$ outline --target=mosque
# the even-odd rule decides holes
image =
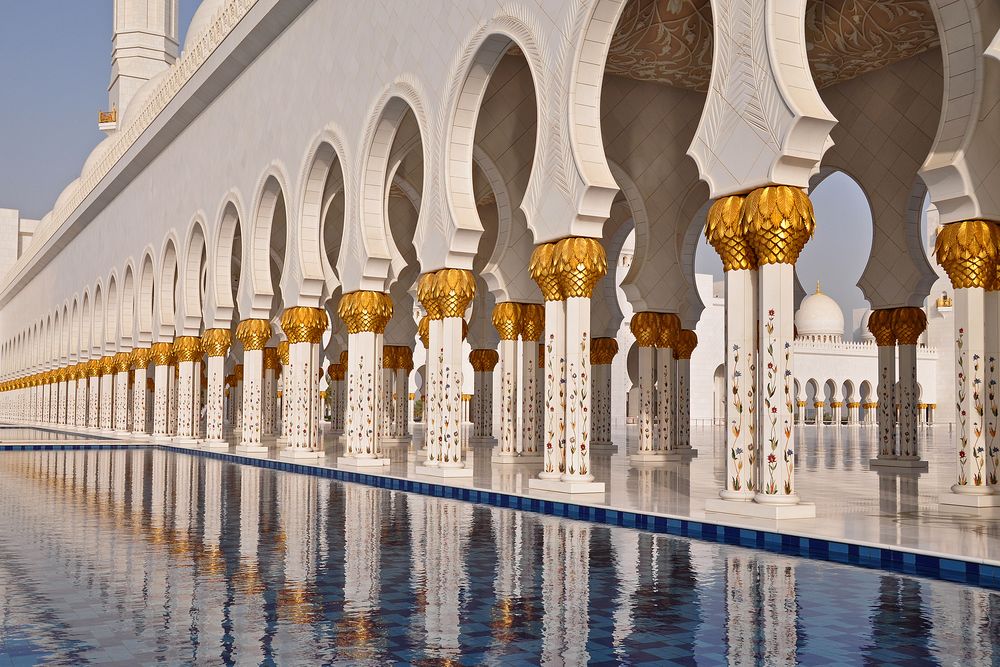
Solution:
[[[954,423],[955,484],[943,502],[990,507],[999,458],[993,387],[999,358],[996,222],[1000,221],[1000,92],[997,88],[1000,12],[994,2],[863,1],[863,13],[834,0],[793,3],[589,0],[546,6],[464,2],[442,22],[414,5],[267,0],[203,0],[179,44],[176,0],[116,0],[108,110],[96,119],[106,135],[40,221],[0,215],[0,350],[3,418],[135,438],[150,438],[307,461],[327,456],[323,433],[341,434],[338,465],[376,471],[389,464],[384,447],[413,439],[411,420],[419,415],[422,442],[414,474],[434,479],[470,477],[469,438],[495,443],[494,460],[537,465],[528,487],[555,494],[604,493],[589,459],[623,421],[635,423],[638,462],[689,456],[691,422],[725,423],[731,469],[709,511],[781,518],[806,516],[794,483],[795,424],[875,424],[882,462],[922,466],[917,431],[930,423]],[[859,285],[873,310],[848,317],[820,290],[804,295],[794,268],[817,223],[809,193],[835,170],[851,174],[872,205],[874,243]],[[703,235],[723,260],[723,280],[694,274],[694,250]],[[919,227],[924,211],[934,212],[932,240]],[[386,40],[383,25],[407,26]]]

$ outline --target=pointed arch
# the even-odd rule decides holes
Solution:
[[[207,247],[204,223],[201,216],[196,216],[192,222],[187,235],[184,253],[181,285],[183,321],[181,325],[185,335],[199,335],[202,327],[203,313],[202,290],[202,275],[207,256]]]
[[[119,312],[119,331],[120,349],[127,351],[131,350],[135,328],[135,277],[131,257],[126,263],[123,274]]]
[[[136,343],[141,346],[147,346],[153,341],[155,292],[155,263],[152,247],[147,247],[143,254],[139,272],[136,294],[137,336]]]
[[[176,297],[178,277],[178,256],[176,239],[171,233],[165,241],[161,253],[161,261],[158,276],[158,307],[159,328],[157,333],[160,340],[171,341],[175,335],[176,327]]]
[[[212,278],[210,282],[210,293],[214,302],[213,326],[228,328],[234,316],[236,300],[243,278],[242,268],[244,253],[243,231],[241,224],[242,218],[238,195],[233,193],[224,201],[219,218],[211,263]]]

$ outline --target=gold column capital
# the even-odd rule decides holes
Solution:
[[[393,314],[393,306],[390,296],[384,292],[368,291],[357,291],[343,295],[338,306],[338,314],[345,323],[349,334],[354,334],[364,332],[384,333],[385,328]]]
[[[153,343],[150,349],[153,362],[155,366],[166,366],[171,364],[173,354],[171,344],[164,342]]]
[[[658,329],[660,321],[659,314],[647,311],[634,313],[630,321],[630,329],[636,340],[636,344],[640,347],[653,347],[657,341],[658,335]]]
[[[938,262],[945,270],[954,288],[973,288],[996,289],[996,262],[998,255],[998,229],[994,223],[982,220],[972,220],[946,224],[938,232],[935,243],[935,255]]]
[[[201,338],[196,336],[182,336],[176,338],[173,343],[172,350],[174,356],[178,362],[192,362],[198,360],[202,355]]]
[[[418,336],[425,349],[429,349],[429,326],[430,318],[428,314],[420,318],[418,325]]]
[[[273,370],[277,372],[280,368],[278,355],[278,351],[276,347],[265,347],[263,350],[263,368],[266,370]]]
[[[99,360],[100,375],[102,376],[114,374],[115,363],[113,355],[105,355]],[[49,371],[48,377],[50,383],[52,379],[52,375]]]
[[[317,308],[299,306],[285,309],[281,318],[281,329],[285,334],[290,344],[306,342],[316,344],[322,342],[322,336],[328,325],[328,318],[325,310]]]
[[[100,377],[100,361],[97,359],[92,359],[87,362],[87,377]]]
[[[893,309],[878,309],[872,311],[869,317],[868,324],[868,329],[872,333],[876,340],[877,346],[882,347],[891,347],[896,345],[896,337],[893,325]]]
[[[388,345],[383,345],[382,364],[382,368],[385,370],[394,370],[397,368],[396,363],[396,358],[397,354],[396,350],[396,346]]]
[[[574,297],[590,298],[597,283],[607,272],[606,252],[598,239],[585,237],[570,237],[557,241],[553,257],[553,271],[558,278],[562,299]]]
[[[674,351],[673,355],[675,359],[690,359],[694,350],[697,346],[698,342],[697,334],[693,330],[681,329],[678,333],[675,339]]]
[[[240,321],[236,330],[236,337],[243,345],[244,351],[257,351],[262,350],[272,334],[269,320],[253,318]]]
[[[921,334],[925,331],[927,324],[926,312],[922,308],[912,307],[900,307],[892,310],[891,323],[894,335],[900,345],[916,345]]]
[[[469,359],[474,371],[479,372],[492,372],[499,360],[499,356],[496,350],[484,348],[475,349],[470,352]]]
[[[815,222],[813,207],[807,194],[800,188],[780,185],[757,188],[748,194],[743,204],[743,232],[755,255],[758,265],[775,264],[795,264],[801,251],[814,232]]]
[[[279,361],[283,366],[287,366],[289,362],[289,343],[286,339],[278,342],[276,349]]]
[[[545,243],[535,247],[529,261],[529,274],[539,287],[545,301],[559,301],[563,299],[559,279],[555,272],[555,264],[554,259],[556,247],[556,243]]]
[[[521,305],[520,333],[522,340],[538,342],[544,333],[545,325],[545,307],[539,304],[527,303]]]
[[[492,314],[492,322],[501,340],[516,340],[521,331],[522,325],[522,304],[514,302],[502,302],[495,305]]]
[[[612,363],[614,358],[619,350],[618,343],[615,338],[605,337],[592,338],[590,351],[591,363],[597,365],[604,365]]]
[[[438,300],[436,288],[436,280],[435,273],[429,272],[421,275],[418,280],[416,288],[417,297],[421,304],[427,312],[427,316],[432,320],[438,320],[443,318],[441,305]]]
[[[756,257],[745,235],[742,219],[745,196],[739,195],[732,195],[717,199],[709,210],[706,221],[705,236],[710,245],[714,248],[722,260],[724,271],[741,270],[751,270],[756,268]]]
[[[208,357],[225,357],[228,353],[231,343],[231,334],[229,329],[219,328],[213,328],[205,331],[202,337],[202,346]]]
[[[659,348],[671,348],[675,347],[677,336],[681,330],[681,323],[679,318],[676,314],[670,313],[659,313],[658,318],[657,337],[654,345]]]
[[[440,309],[442,318],[463,318],[465,311],[475,294],[475,278],[470,270],[445,268],[434,273],[433,288],[433,295]]]
[[[131,353],[131,362],[134,367],[139,368],[145,368],[149,362],[151,353],[149,348],[134,348]]]
[[[131,364],[131,354],[126,352],[118,352],[113,357],[113,362],[115,373],[126,373],[129,371]]]
[[[349,357],[348,350],[342,350],[339,356],[338,360],[342,367],[347,368],[348,362]]]

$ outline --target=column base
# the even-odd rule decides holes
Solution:
[[[494,437],[488,436],[469,436],[469,445],[481,447],[484,446],[496,446],[498,440]]]
[[[501,454],[493,453],[491,456],[491,463],[504,464],[539,464],[543,462],[544,458],[542,454]]]
[[[616,445],[610,441],[592,441],[590,444],[590,448],[591,452],[596,450],[609,451],[617,449]]]
[[[380,443],[393,446],[404,444],[408,445],[411,441],[413,439],[409,436],[398,437],[394,436],[395,437],[384,437],[380,439]]]
[[[576,481],[557,479],[545,479],[533,478],[528,480],[528,486],[529,490],[553,493],[568,494],[605,494],[606,486],[603,482],[587,481]]]
[[[473,477],[473,470],[469,467],[447,467],[439,465],[434,466],[419,465],[415,467],[415,474],[419,475],[444,478],[469,478]]]
[[[938,502],[942,505],[950,505],[973,508],[983,508],[1000,507],[1000,495],[990,494],[975,494],[957,493],[952,492],[940,495]]]
[[[407,461],[419,461],[426,460],[428,456],[426,447],[419,449],[409,449],[407,453]]]
[[[322,450],[313,450],[301,448],[286,447],[286,448],[280,450],[279,455],[280,458],[289,459],[316,459],[325,457],[325,452]]]
[[[365,469],[374,468],[380,468],[389,466],[391,462],[389,458],[363,458],[351,456],[341,456],[337,458],[337,468],[344,468]]]
[[[227,441],[219,439],[221,440],[205,440],[203,445],[207,448],[214,449],[228,449],[229,445]]]
[[[815,504],[802,502],[795,504],[784,505],[774,504],[763,504],[748,500],[727,500],[720,498],[706,500],[705,511],[757,518],[777,520],[790,519],[806,519],[815,518],[816,514]]]
[[[874,458],[869,461],[869,468],[899,468],[909,470],[928,471],[928,462],[917,458]]]
[[[171,439],[174,444],[190,446],[196,446],[202,443],[201,439],[190,436],[176,436]]]
[[[240,444],[235,447],[235,451],[239,453],[252,454],[267,454],[269,451],[267,447],[260,445],[252,445]]]
[[[629,461],[633,463],[644,463],[663,462],[668,460],[667,456],[667,452],[661,450],[657,451],[642,451],[629,455]]]

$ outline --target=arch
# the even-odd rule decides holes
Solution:
[[[96,285],[94,290],[91,341],[91,348],[95,356],[100,357],[103,353],[103,348],[105,333],[105,320],[104,295],[100,279]]]
[[[214,302],[213,327],[228,328],[235,312],[235,297],[242,282],[243,243],[241,206],[238,194],[233,192],[224,201],[218,219],[217,231],[213,248],[212,271],[209,291]],[[233,266],[234,250],[237,265],[240,270],[238,277],[233,276]]]
[[[85,359],[89,359],[92,346],[92,333],[91,300],[89,288],[86,288],[83,293],[82,302],[80,332],[80,336],[78,342],[81,358]]]
[[[842,396],[841,400],[845,402],[855,402],[856,398],[855,389],[855,385],[853,381],[849,379],[843,381],[841,386],[842,392]]]
[[[121,290],[119,335],[123,350],[130,350],[134,338],[135,326],[135,281],[132,258],[127,261],[124,271]]]
[[[352,225],[351,230],[358,233],[360,238],[350,237],[351,252],[362,262],[358,273],[359,285],[345,285],[345,291],[361,289],[385,290],[393,255],[390,246],[392,242],[385,205],[387,192],[390,154],[395,137],[408,111],[413,113],[421,140],[425,172],[429,171],[430,165],[426,127],[421,99],[415,84],[405,80],[399,80],[388,86],[383,93],[365,133],[366,152],[364,156],[358,205],[360,225]],[[418,239],[422,239],[427,197],[422,197],[415,233],[415,245],[419,245]],[[420,267],[425,271],[442,267]]]
[[[183,320],[181,326],[185,335],[200,335],[203,317],[201,284],[202,280],[202,270],[208,250],[206,240],[203,218],[199,215],[193,219],[188,232],[185,246],[181,284],[181,291],[183,302]]]
[[[141,345],[149,345],[152,341],[154,322],[155,282],[154,276],[155,264],[152,247],[147,247],[143,254],[138,281],[138,286],[136,299],[137,311],[137,343]]]
[[[52,316],[52,325],[49,331],[49,359],[54,362],[58,362],[61,354],[61,343],[60,312],[58,307]]]
[[[477,251],[483,228],[478,212],[473,183],[473,163],[475,156],[475,134],[478,119],[492,75],[503,57],[514,44],[524,55],[534,91],[536,112],[534,153],[525,196],[536,189],[540,163],[543,153],[540,149],[544,107],[540,102],[540,76],[543,71],[538,56],[540,50],[534,36],[534,30],[518,18],[508,15],[495,17],[464,49],[464,58],[469,64],[461,72],[461,83],[455,89],[446,136],[445,155],[445,194],[449,216],[455,226],[450,236],[447,263],[461,263],[466,256],[470,265]],[[518,205],[533,236],[538,237],[531,209],[521,201]]]
[[[176,295],[178,276],[177,244],[172,232],[165,241],[162,249],[158,283],[158,302],[159,328],[158,335],[162,340],[171,341],[176,331]]]
[[[257,198],[257,203],[252,222],[249,250],[249,269],[250,280],[248,284],[251,290],[248,305],[254,317],[269,318],[275,293],[270,269],[272,250],[272,229],[276,215],[284,216],[286,222],[285,239],[285,250],[289,245],[288,206],[286,180],[277,168],[272,167],[266,173]],[[286,275],[285,266],[289,255],[286,251],[283,264],[279,269],[280,275]]]
[[[871,381],[865,380],[860,383],[859,388],[859,395],[861,402],[870,402],[874,394],[873,391]]]
[[[75,360],[79,360],[81,321],[80,317],[81,315],[79,295],[75,294],[72,299],[70,326],[68,342],[68,351],[70,359]]]
[[[323,130],[313,142],[313,148],[308,152],[303,170],[300,213],[297,220],[298,226],[296,235],[300,274],[302,279],[301,297],[309,302],[297,305],[318,306],[325,285],[328,294],[332,292],[331,278],[334,273],[328,263],[324,250],[324,236],[323,232],[327,203],[325,199],[326,186],[335,169],[339,169],[341,184],[344,180],[343,165],[348,163],[346,145],[338,128],[330,126]]]
[[[118,279],[116,270],[112,270],[108,278],[105,302],[105,352],[108,353],[112,352],[117,344],[118,330],[119,326],[118,315],[119,310],[118,293]]]

